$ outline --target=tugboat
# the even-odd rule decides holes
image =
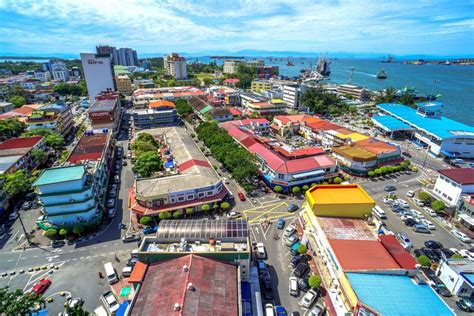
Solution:
[[[377,72],[376,77],[378,79],[387,79],[387,75],[384,69],[381,69]]]

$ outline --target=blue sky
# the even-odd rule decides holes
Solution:
[[[382,1],[360,0],[321,1],[301,0],[136,0],[30,0],[0,0],[0,55],[10,53],[30,55],[62,53],[66,54],[93,51],[96,44],[107,44],[119,47],[132,47],[140,53],[164,53],[172,51],[192,53],[210,51],[238,51],[244,49],[276,51],[323,52],[369,52],[398,54],[459,55],[474,55],[474,1],[455,0],[445,1],[416,0]]]

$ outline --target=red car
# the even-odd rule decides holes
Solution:
[[[240,193],[239,191],[238,196],[241,201],[245,201],[246,199],[243,193],[241,191]]]
[[[51,281],[47,279],[41,279],[39,283],[35,284],[32,289],[32,292],[38,296],[43,294],[49,287],[51,285]]]

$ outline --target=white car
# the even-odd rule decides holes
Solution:
[[[474,261],[474,253],[473,253],[466,249],[460,249],[462,250],[458,250],[457,253],[459,253],[462,257],[471,260],[469,261]]]
[[[422,220],[421,218],[421,224],[422,224],[427,227],[427,228],[431,230],[435,230],[436,228],[434,224],[427,220],[423,218]]]
[[[393,199],[390,199],[386,197],[383,198],[383,203],[385,204],[389,204],[393,203]]]
[[[414,217],[408,214],[405,214],[401,216],[401,220],[404,221],[408,219],[414,219]]]
[[[396,201],[398,205],[402,206],[403,207],[409,207],[409,205],[405,200],[401,199],[397,199]]]
[[[229,179],[225,177],[222,178],[222,179],[225,184],[229,184]]]
[[[428,207],[423,207],[423,211],[424,209],[429,215],[433,217],[437,216],[436,212],[430,208]]]
[[[117,310],[118,310],[120,306],[117,300],[111,291],[109,291],[107,292],[101,296],[101,299],[104,304],[104,305],[110,314],[114,315]]]
[[[256,244],[257,252],[257,257],[260,259],[265,259],[266,255],[266,253],[265,248],[263,243],[260,242]]]
[[[451,233],[457,238],[461,241],[466,243],[470,243],[471,241],[471,239],[465,234],[457,230],[451,230]]]
[[[413,198],[415,194],[414,191],[410,191],[412,190],[409,191],[406,193],[407,197]]]
[[[310,308],[316,299],[318,295],[315,291],[311,289],[305,294],[301,300],[300,299],[299,305],[306,308]]]
[[[275,314],[273,305],[271,303],[267,303],[266,305],[265,303],[265,316],[274,316]]]
[[[241,217],[242,215],[238,212],[232,211],[226,214],[227,218],[232,219],[236,219]]]
[[[419,211],[414,209],[410,209],[410,211],[413,215],[414,216],[418,218],[419,219],[424,219],[424,218],[423,214]]]
[[[417,206],[422,207],[424,206],[424,202],[417,198],[413,198],[413,201]]]
[[[296,232],[296,228],[292,225],[288,225],[283,234],[284,236],[288,237],[292,235]]]

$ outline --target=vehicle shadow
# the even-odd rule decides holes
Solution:
[[[278,289],[279,280],[278,275],[276,271],[273,266],[269,265],[268,266],[268,270],[270,274],[271,278],[272,286],[272,290],[274,297],[273,302],[275,307],[276,306],[281,305],[281,302]]]

